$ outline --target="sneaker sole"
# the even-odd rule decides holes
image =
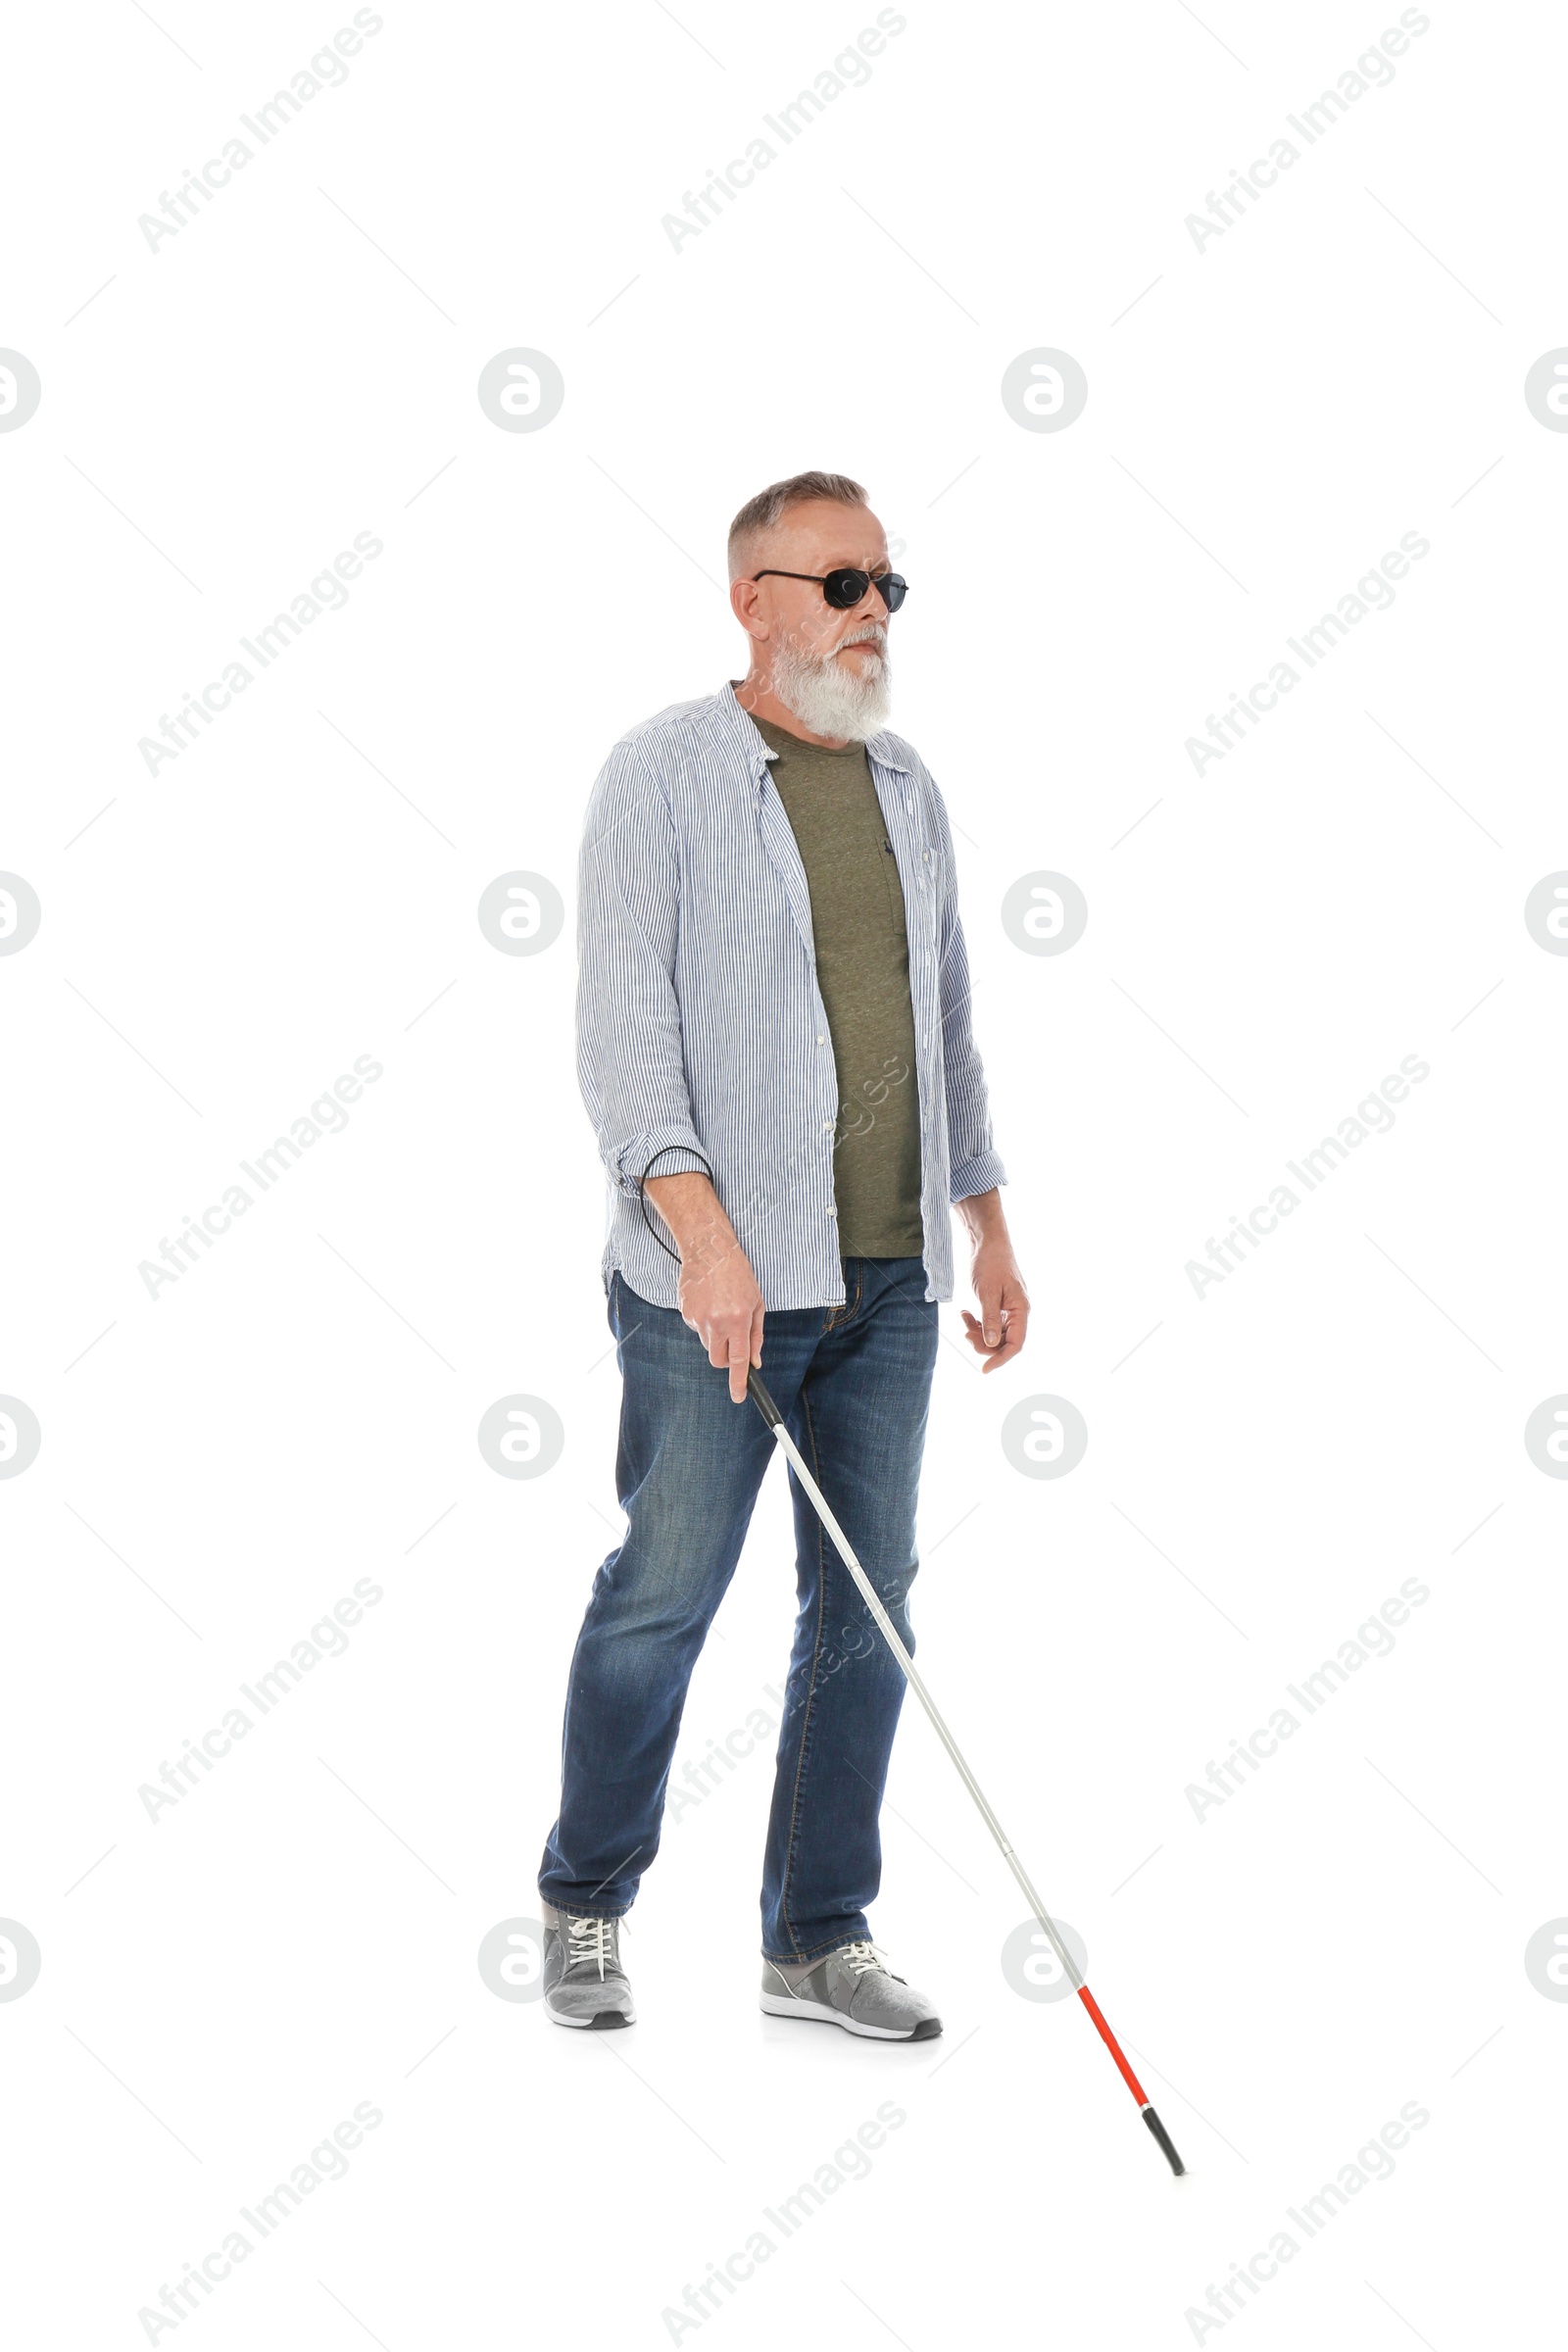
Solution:
[[[940,2019],[923,2020],[907,2031],[878,2027],[858,2022],[822,2003],[764,1992],[760,1995],[761,2011],[766,2015],[831,2023],[859,2037],[913,2041],[938,2037],[943,2031]]]
[[[636,2022],[635,2009],[624,2012],[605,2010],[588,2017],[576,2017],[564,2015],[551,2008],[547,2002],[546,2013],[553,2023],[574,2030],[612,2030],[631,2026]]]

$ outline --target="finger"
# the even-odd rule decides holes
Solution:
[[[970,1343],[985,1359],[981,1368],[985,1372],[1014,1356],[1022,1346],[1027,1323],[1027,1301],[1010,1302],[997,1310],[1001,1337],[993,1344],[989,1342],[980,1322],[966,1310],[960,1310]]]
[[[716,1368],[727,1369],[739,1338],[736,1314],[732,1309],[711,1318],[707,1332],[710,1361]]]
[[[749,1363],[749,1350],[746,1338],[736,1338],[731,1341],[728,1360],[730,1393],[733,1403],[740,1404],[746,1400]]]
[[[765,1310],[760,1302],[754,1312],[751,1337],[751,1361],[754,1366],[760,1367],[762,1352],[762,1344]]]
[[[1003,1334],[1001,1286],[999,1282],[994,1289],[989,1286],[978,1294],[985,1345],[989,1348],[996,1348],[1001,1345]]]
[[[1023,1330],[1021,1324],[1008,1323],[1003,1343],[989,1356],[982,1368],[986,1374],[1017,1355],[1023,1341]]]
[[[728,1370],[736,1346],[746,1344],[742,1335],[738,1330],[735,1314],[731,1311],[715,1317],[710,1323],[707,1335],[710,1361],[715,1368]]]

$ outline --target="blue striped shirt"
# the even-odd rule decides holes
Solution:
[[[577,1033],[579,1081],[611,1185],[604,1274],[616,1270],[651,1304],[676,1305],[678,1266],[648,1231],[638,1202],[638,1181],[658,1153],[655,1179],[710,1164],[717,1193],[771,1310],[838,1304],[846,1298],[835,1217],[833,1152],[839,1103],[834,1054],[816,974],[808,881],[761,736],[727,685],[710,698],[673,706],[627,733],[612,750],[590,796],[579,867]],[[904,890],[921,1135],[921,1208],[928,1299],[953,1296],[952,1203],[1006,1182],[993,1144],[982,1064],[971,1035],[969,981],[947,811],[935,782],[910,745],[883,729],[865,747]]]

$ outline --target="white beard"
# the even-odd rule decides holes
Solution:
[[[868,626],[862,639],[858,635],[847,642],[877,640],[878,659],[864,674],[832,654],[823,657],[808,654],[787,638],[779,641],[771,668],[771,688],[785,708],[814,735],[848,741],[863,741],[886,723],[891,708],[891,670],[885,635]]]

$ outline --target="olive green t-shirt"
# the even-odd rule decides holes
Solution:
[[[817,976],[836,1065],[840,1104],[834,1143],[834,1179],[841,1256],[917,1257],[923,1254],[919,1112],[904,891],[862,743],[834,752],[752,716],[774,758],[769,768],[793,830],[808,885]]]

